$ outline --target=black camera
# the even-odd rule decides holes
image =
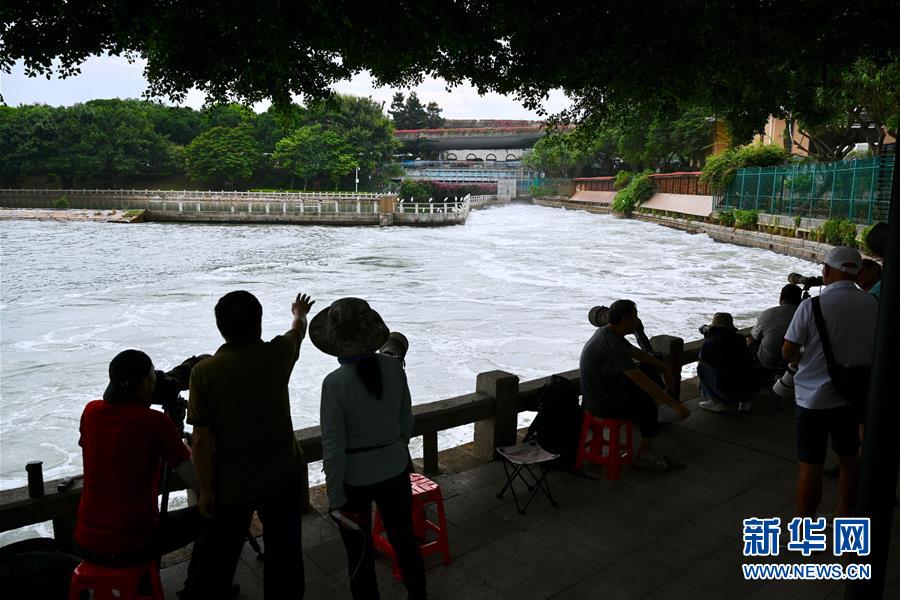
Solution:
[[[388,339],[377,352],[393,357],[400,361],[402,367],[405,369],[405,357],[408,351],[409,343],[407,339],[401,332],[390,332]]]
[[[155,371],[156,377],[156,385],[153,392],[151,403],[160,405],[165,413],[172,421],[179,433],[183,435],[188,402],[179,394],[189,388],[190,376],[192,370],[197,363],[211,355],[203,355],[190,357],[166,373],[159,370]]]
[[[787,279],[789,283],[802,286],[805,290],[809,290],[812,287],[819,287],[824,285],[824,279],[820,276],[811,276],[809,277],[803,276],[797,273],[790,273]]]
[[[701,325],[698,329],[701,334],[705,337],[710,329],[710,325],[708,324],[703,324],[705,325]]]

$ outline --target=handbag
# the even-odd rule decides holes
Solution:
[[[862,365],[846,367],[836,363],[830,341],[828,337],[820,304],[820,300],[818,296],[811,299],[815,323],[817,328],[827,364],[828,373],[839,395],[848,403],[855,406],[862,405],[866,401],[868,394],[871,365]]]

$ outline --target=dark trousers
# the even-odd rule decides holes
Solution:
[[[230,599],[232,582],[254,511],[258,513],[262,525],[265,556],[263,581],[264,597],[270,600],[276,598],[303,599],[305,579],[301,545],[301,518],[302,500],[299,481],[269,496],[245,503],[214,505],[212,518],[205,519],[201,534],[191,560],[192,578],[196,583],[191,590],[191,598],[203,598],[209,600]]]
[[[414,534],[412,516],[412,495],[408,472],[404,470],[399,475],[375,484],[364,486],[344,485],[348,501],[345,510],[358,514],[362,517],[361,532],[341,529],[341,535],[347,552],[351,592],[354,600],[380,600],[374,567],[374,551],[371,538],[372,526],[372,501],[378,506],[388,538],[397,555],[403,578],[410,599],[421,600],[426,599],[426,586],[423,559]]]
[[[637,425],[643,438],[654,438],[659,434],[658,409],[656,404],[652,397],[631,380],[626,378],[625,383],[625,395],[619,401],[595,406],[588,407],[593,416],[603,418],[628,419]]]
[[[128,551],[112,554],[99,553],[89,548],[76,547],[75,554],[95,564],[111,566],[122,566],[137,565],[153,560],[157,560],[163,555],[183,547],[194,541],[200,530],[200,515],[197,507],[190,507],[168,512],[160,517],[160,522],[153,536],[145,545]]]

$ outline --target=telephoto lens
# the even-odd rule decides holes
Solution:
[[[608,324],[608,316],[609,308],[605,306],[596,306],[591,308],[588,315],[589,322],[596,327],[602,327]]]
[[[405,357],[408,351],[409,343],[407,339],[401,332],[390,332],[388,339],[379,350],[379,353],[394,357],[399,360],[405,368]]]

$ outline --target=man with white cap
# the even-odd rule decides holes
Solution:
[[[831,348],[834,363],[844,368],[872,364],[878,305],[875,298],[856,287],[853,283],[862,262],[858,251],[849,247],[839,246],[831,249],[825,256],[822,273],[825,286],[819,297],[805,300],[800,304],[786,333],[782,352],[785,360],[799,369],[794,379],[797,408],[796,420],[799,468],[796,492],[796,517],[814,517],[822,496],[823,470],[829,436],[840,461],[839,502],[834,516],[847,516],[852,512],[859,474],[858,448],[860,444],[858,425],[861,421],[863,408],[860,402],[850,404],[834,385],[826,357],[827,345]],[[828,344],[823,344],[816,321],[816,302],[820,309]]]

